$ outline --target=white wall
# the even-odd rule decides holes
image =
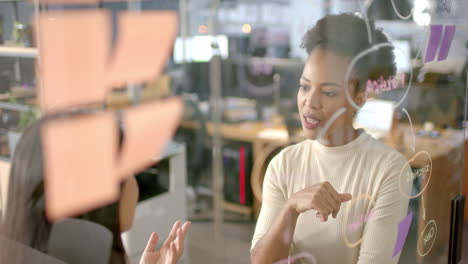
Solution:
[[[315,24],[317,20],[324,16],[324,1],[320,0],[291,0],[290,5],[289,15],[290,19],[290,29],[289,30],[290,34],[290,38],[291,56],[294,57],[301,58],[305,60],[307,56],[306,52],[300,47],[304,33]]]

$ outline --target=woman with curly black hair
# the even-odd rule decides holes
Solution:
[[[399,175],[402,170],[409,170],[405,159],[401,154],[369,136],[364,130],[353,128],[353,120],[358,108],[366,102],[366,82],[382,78],[387,79],[392,77],[396,71],[393,49],[386,35],[371,22],[352,14],[327,15],[305,34],[302,46],[307,52],[308,56],[301,78],[297,98],[297,104],[306,141],[286,148],[273,158],[268,167],[264,178],[262,207],[252,242],[251,259],[253,263],[272,263],[295,253],[309,253],[320,263],[397,263],[400,255],[392,256],[398,232],[398,223],[407,215],[408,199],[400,193],[399,187],[409,192],[411,185],[404,180],[403,186],[399,186]]]

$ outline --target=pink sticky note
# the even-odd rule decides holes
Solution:
[[[115,155],[117,148],[118,134],[114,117],[111,113],[103,113],[80,117],[49,121],[42,129],[42,138],[44,150],[46,209],[49,218],[55,220],[76,215],[98,207],[115,200],[118,194],[118,182],[115,178]]]
[[[183,106],[180,98],[173,98],[160,102],[152,102],[132,107],[124,112],[124,123],[125,129],[124,140],[122,148],[122,153],[119,160],[119,176],[125,177],[141,170],[154,163],[154,160],[163,149],[173,134],[180,120]]]
[[[119,16],[119,35],[116,48],[115,55],[111,60],[108,76],[108,84],[115,87],[124,85],[130,83],[140,82],[153,80],[162,70],[172,49],[177,30],[177,16],[175,12],[169,11],[148,11],[141,13],[124,13]]]
[[[86,11],[42,12],[39,16],[39,25],[37,29],[39,34],[39,69],[42,82],[39,93],[40,104],[43,110],[48,111],[84,104],[103,101],[106,94],[105,75],[105,70],[110,40],[110,17],[108,13],[102,10],[90,10]]]

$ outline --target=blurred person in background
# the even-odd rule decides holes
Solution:
[[[0,226],[0,235],[7,239],[18,242],[47,254],[47,247],[52,224],[47,218],[44,196],[43,169],[43,158],[41,138],[41,125],[47,121],[38,120],[25,129],[16,147],[11,167],[9,179],[7,201],[3,220]],[[135,179],[132,175],[120,185],[120,193],[118,201],[109,205],[96,209],[77,217],[103,225],[111,231],[114,239],[111,252],[110,263],[114,264],[129,263],[120,235],[131,228],[138,199],[138,187]],[[177,263],[183,253],[184,240],[190,225],[189,221],[183,224],[177,221],[164,244],[158,251],[155,251],[158,239],[157,233],[152,233],[147,246],[141,258],[141,264],[154,263]],[[5,258],[12,264],[16,256],[10,256],[0,248],[0,256],[6,264]]]

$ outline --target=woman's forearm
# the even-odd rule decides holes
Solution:
[[[291,205],[287,204],[283,209],[269,230],[257,243],[252,250],[251,255],[251,263],[256,264],[271,263],[288,257],[289,252],[298,216],[299,215]]]

